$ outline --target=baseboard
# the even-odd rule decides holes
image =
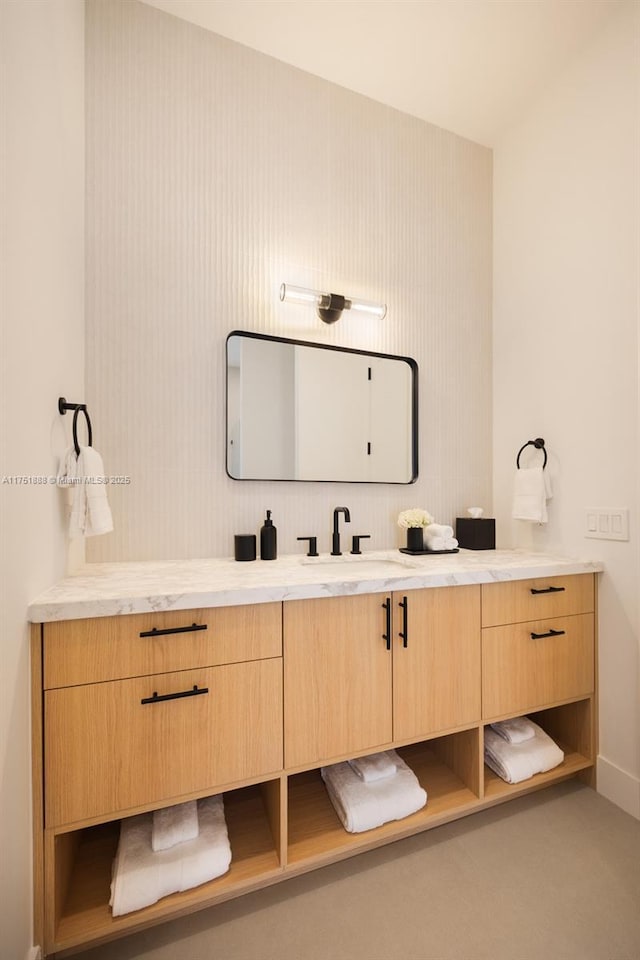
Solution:
[[[42,955],[40,946],[33,946],[28,950],[24,960],[42,960]]]
[[[597,757],[597,791],[635,818],[640,820],[640,779],[623,770],[601,756]]]

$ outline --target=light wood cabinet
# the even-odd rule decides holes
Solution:
[[[46,691],[44,701],[45,740],[46,826],[55,826],[86,820],[188,794],[201,793],[220,785],[273,773],[282,768],[282,660],[270,659]]]
[[[404,595],[394,594],[394,652],[393,669],[394,741],[414,740],[442,730],[477,723],[480,718],[480,586],[462,586],[416,590]]]
[[[559,701],[589,696],[594,691],[594,614],[579,615],[487,628],[483,630],[482,641],[483,673],[483,717],[487,720],[497,719],[505,715],[537,709]]]
[[[595,590],[593,574],[578,574],[580,575],[506,581],[482,585],[482,626],[484,627],[594,612]]]
[[[570,776],[592,777],[595,754],[595,594],[593,574],[476,585],[447,587],[45,624],[32,627],[35,911],[36,937],[46,956],[108,940],[490,806]],[[122,817],[223,791],[233,863],[225,876],[115,919],[108,905],[112,864]],[[428,794],[427,806],[411,816],[362,834],[348,834],[341,826],[322,782],[319,766],[390,747],[397,749]],[[561,745],[566,758],[559,767],[514,786],[502,781],[483,764],[484,723],[526,712]]]
[[[55,622],[46,625],[46,643],[44,649],[44,689],[171,672],[215,665],[277,657],[282,655],[281,603],[155,613]]]
[[[480,586],[434,588],[393,594],[294,601],[284,606],[285,717],[285,763],[288,768],[324,762],[339,756],[350,756],[395,742],[414,740],[444,730],[480,721]]]
[[[285,603],[283,617],[284,651],[284,691],[285,766],[291,768],[314,762],[322,763],[340,755],[355,755],[392,740],[392,659],[390,647],[384,638],[385,620],[382,595],[359,596],[293,601]]]

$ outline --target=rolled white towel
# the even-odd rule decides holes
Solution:
[[[397,768],[394,756],[392,751],[384,751],[376,754],[348,760],[349,764],[362,781],[366,783],[374,782],[386,778],[395,774]]]
[[[199,834],[197,802],[194,800],[153,811],[152,838],[152,848],[154,852],[169,849],[178,844],[195,839]]]
[[[435,523],[431,523],[424,528],[424,532],[425,536],[434,536],[441,537],[446,539],[454,537],[454,531],[452,526],[439,524]]]
[[[427,803],[427,795],[412,771],[395,751],[390,751],[397,768],[395,775],[374,782],[364,783],[347,761],[321,768],[321,773],[330,799],[339,818],[348,832],[357,833],[372,829],[390,821],[403,819],[421,809]]]
[[[424,538],[424,542],[427,549],[432,551],[451,550],[458,548],[458,540],[454,537],[443,537],[435,535],[429,535],[425,533]]]
[[[564,753],[550,737],[536,724],[530,721],[535,729],[535,735],[528,740],[514,745],[506,741],[488,726],[484,730],[484,761],[502,779],[509,783],[518,783],[540,773],[554,768],[564,760]]]
[[[198,801],[199,837],[159,852],[152,851],[152,813],[126,818],[121,824],[120,838],[113,868],[110,903],[113,916],[119,916],[145,907],[172,893],[191,889],[226,873],[232,860],[224,813],[223,799],[221,795]]]
[[[535,736],[535,726],[527,717],[521,716],[490,724],[491,728],[500,736],[509,743],[516,744],[529,740]]]

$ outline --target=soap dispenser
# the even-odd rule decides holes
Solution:
[[[262,560],[275,560],[277,556],[277,532],[271,519],[271,510],[267,510],[265,522],[260,531],[260,556]]]

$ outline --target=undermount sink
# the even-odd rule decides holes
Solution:
[[[302,559],[302,563],[311,567],[320,567],[324,569],[340,569],[346,571],[352,569],[360,573],[382,571],[396,571],[413,567],[412,563],[401,557],[388,556],[378,557],[367,554],[357,555],[345,554],[340,556],[335,556],[306,557]]]

